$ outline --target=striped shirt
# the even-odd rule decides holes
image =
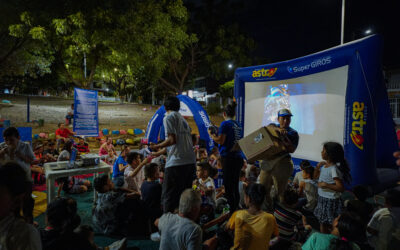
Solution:
[[[302,220],[302,214],[298,211],[294,209],[290,208],[287,207],[282,204],[276,204],[275,210],[274,212],[274,216],[278,225],[279,231],[279,238],[287,240],[293,240],[295,237],[296,232],[294,231],[296,227],[298,232],[299,231],[303,230],[304,228]]]

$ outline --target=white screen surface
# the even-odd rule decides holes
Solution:
[[[244,136],[272,122],[277,123],[277,113],[279,109],[284,108],[290,109],[293,115],[291,123],[291,127],[298,131],[300,137],[299,144],[296,151],[292,155],[293,157],[317,161],[321,160],[322,143],[329,141],[343,142],[346,86],[347,87],[348,66],[342,67],[301,77],[284,80],[261,82],[245,82],[244,132]]]

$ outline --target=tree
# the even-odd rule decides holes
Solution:
[[[189,44],[184,51],[183,56],[177,59],[171,58],[168,62],[168,69],[160,80],[164,86],[176,92],[180,92],[197,77],[202,76],[211,77],[218,80],[226,80],[230,78],[232,73],[227,66],[230,63],[234,63],[235,67],[251,65],[252,61],[250,56],[250,52],[255,49],[255,42],[242,32],[237,24],[230,24],[230,19],[227,23],[226,18],[229,17],[229,12],[235,9],[235,3],[230,3],[226,1],[207,0],[204,4],[187,5],[192,14],[188,25],[191,39]]]

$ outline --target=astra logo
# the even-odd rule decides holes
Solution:
[[[290,66],[287,67],[288,72],[292,74],[294,73],[301,72],[311,69],[319,67],[325,65],[330,64],[332,61],[331,57],[329,56],[321,58],[315,60],[310,63],[302,65]]]

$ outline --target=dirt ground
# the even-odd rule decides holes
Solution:
[[[11,125],[18,127],[24,126],[33,128],[33,134],[38,134],[42,132],[47,133],[55,133],[58,122],[64,122],[67,111],[73,101],[72,99],[68,99],[53,97],[30,97],[30,123],[27,123],[27,97],[19,96],[0,96],[0,100],[11,100],[12,106],[0,105],[0,112],[1,118],[11,121]],[[131,129],[139,128],[145,130],[148,122],[159,106],[144,105],[136,104],[125,104],[106,102],[99,102],[99,124],[100,130],[106,128],[110,130]],[[213,124],[218,125],[223,121],[222,116],[212,116],[210,118]],[[194,133],[198,133],[197,127],[192,117],[187,119]],[[44,119],[44,126],[40,127],[36,121],[40,119]],[[92,146],[97,148],[97,145]]]

